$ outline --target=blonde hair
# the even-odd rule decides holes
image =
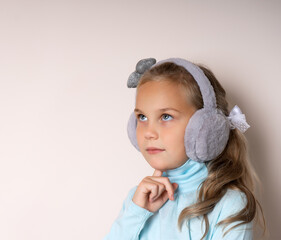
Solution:
[[[246,206],[234,216],[228,217],[217,224],[226,226],[233,222],[239,221],[240,223],[234,226],[224,233],[224,235],[237,226],[251,222],[254,218],[263,223],[264,234],[266,229],[264,215],[260,204],[254,194],[255,186],[255,182],[259,182],[258,178],[254,170],[249,161],[247,150],[247,141],[243,134],[238,129],[232,129],[230,133],[228,142],[223,152],[216,158],[206,163],[208,170],[208,175],[201,185],[196,203],[183,209],[178,218],[178,226],[181,230],[184,221],[202,215],[205,223],[205,231],[202,239],[206,236],[209,230],[209,221],[207,216],[224,195],[228,189],[239,190],[244,193],[247,200]],[[192,103],[198,109],[203,108],[203,99],[198,85],[191,74],[183,67],[170,62],[166,62],[152,68],[144,73],[139,82],[137,88],[149,81],[167,81],[172,82],[185,88],[187,92],[187,101]],[[229,114],[225,91],[212,72],[207,68],[202,65],[197,64],[203,71],[209,80],[215,91],[217,106],[227,117]],[[258,209],[262,213],[258,218]]]

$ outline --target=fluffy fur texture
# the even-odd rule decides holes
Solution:
[[[136,134],[137,120],[135,116],[135,114],[136,113],[132,112],[129,118],[129,120],[127,126],[127,130],[128,136],[131,142],[135,148],[139,151],[140,151],[139,147],[138,146]]]
[[[188,156],[196,161],[201,162],[208,161],[217,157],[224,149],[228,140],[229,134],[229,130],[230,126],[224,115],[218,110],[218,112],[213,111],[209,111],[205,109],[201,109],[196,111],[190,119],[185,131],[185,137],[184,139],[186,154]]]

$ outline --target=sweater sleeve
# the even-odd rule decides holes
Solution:
[[[237,221],[225,226],[221,225],[212,226],[212,235],[210,239],[215,240],[253,240],[253,234],[252,230],[253,224],[252,222],[240,225],[231,229],[227,234],[226,231],[232,227],[240,223],[240,221]],[[223,198],[216,210],[218,213],[215,223],[217,223],[231,216],[236,214],[246,206],[246,202],[247,200],[244,194],[238,191],[230,190]]]
[[[153,215],[153,213],[135,204],[132,200],[134,194],[136,190],[137,186],[134,186],[129,192],[126,198],[123,203],[122,207],[116,219],[113,223],[111,227],[110,231],[102,240],[139,240],[139,235],[145,224],[148,218]]]

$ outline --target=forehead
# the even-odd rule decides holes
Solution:
[[[183,86],[167,81],[151,81],[145,83],[138,88],[136,98],[136,108],[142,110],[155,109],[155,110],[168,107],[175,108],[183,112],[185,109],[190,107],[188,100],[187,92]]]

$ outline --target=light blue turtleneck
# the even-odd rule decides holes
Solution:
[[[162,176],[168,177],[171,183],[175,182],[179,185],[174,195],[175,201],[168,200],[157,212],[151,212],[135,204],[132,199],[137,188],[137,185],[131,189],[123,203],[123,206],[118,216],[112,226],[109,233],[105,236],[103,240],[171,240],[177,239],[192,240],[200,240],[203,235],[205,228],[205,224],[202,224],[202,218],[195,218],[182,225],[182,232],[178,228],[178,218],[181,212],[184,208],[193,204],[196,202],[197,190],[208,175],[208,171],[205,164],[196,162],[189,158],[184,164],[177,168],[163,172]],[[223,238],[223,233],[230,228],[240,222],[229,224],[223,232],[222,226],[216,226],[217,223],[231,215],[240,211],[245,205],[245,197],[240,191],[228,190],[224,196],[217,204],[212,212],[208,215],[210,226],[208,233],[205,239],[210,240],[218,240],[223,239],[234,240],[248,240],[252,239],[252,223],[242,225],[232,230]]]
[[[188,193],[196,191],[199,186],[206,178],[208,174],[208,171],[205,164],[196,162],[190,159],[184,163],[184,164],[177,168],[170,170],[168,170],[161,175],[164,177],[168,177],[171,183],[175,183],[174,182],[178,183],[178,188],[176,192],[183,193]]]

